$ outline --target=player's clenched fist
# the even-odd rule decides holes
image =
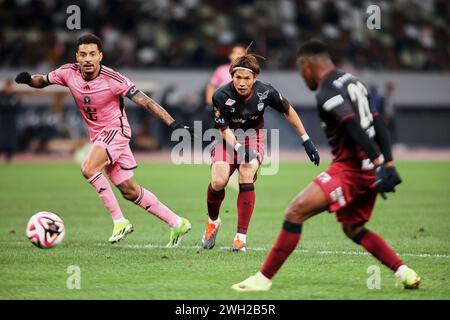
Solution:
[[[376,168],[376,183],[377,191],[381,194],[384,199],[386,199],[384,193],[391,192],[395,192],[395,187],[402,182],[402,181],[395,167],[386,167],[382,165]]]

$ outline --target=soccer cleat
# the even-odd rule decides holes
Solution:
[[[232,252],[246,252],[246,243],[242,241],[239,239],[235,239],[233,242]]]
[[[417,289],[419,286],[421,282],[421,278],[419,277],[415,271],[408,267],[407,266],[402,275],[397,277],[405,289]]]
[[[245,280],[239,283],[232,285],[231,288],[236,291],[241,292],[262,291],[269,291],[272,285],[272,281],[264,281],[258,274],[254,274],[256,275],[251,276]]]
[[[187,234],[191,228],[191,223],[185,218],[181,218],[181,222],[178,227],[175,227],[171,228],[170,240],[166,247],[170,248],[171,247],[177,247],[181,242],[181,241],[185,234]]]
[[[110,238],[109,237],[109,242],[113,244],[118,242],[126,237],[126,235],[134,231],[132,224],[127,220],[120,222],[114,222],[114,225],[113,232]]]
[[[205,249],[212,249],[215,245],[215,240],[217,236],[218,231],[221,224],[221,222],[220,218],[216,220],[216,223],[208,223],[206,227],[206,230],[202,237],[202,247]]]

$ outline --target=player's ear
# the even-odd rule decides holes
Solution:
[[[99,62],[101,62],[103,58],[103,53],[101,50],[99,54],[100,57]]]
[[[80,62],[80,57],[77,49],[75,56],[76,54],[76,60],[79,64]]]

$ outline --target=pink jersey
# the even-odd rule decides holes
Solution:
[[[126,95],[132,95],[136,91],[135,86],[129,79],[107,67],[101,66],[100,72],[98,76],[91,80],[86,80],[82,77],[79,64],[74,63],[70,64],[66,64],[48,74],[48,81],[52,84],[57,84],[68,87],[82,116],[86,123],[91,141],[95,141],[102,130],[108,127],[118,127],[122,128],[122,132],[131,132],[130,126],[124,111],[124,104],[123,97]]]
[[[232,80],[229,70],[230,64],[226,64],[220,66],[216,68],[210,80],[210,84],[214,85],[216,88],[220,87],[229,82]]]

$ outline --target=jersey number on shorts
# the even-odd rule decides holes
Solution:
[[[365,130],[369,137],[374,137],[375,133],[373,126],[372,127],[373,117],[371,111],[370,112],[368,97],[367,98],[368,93],[365,87],[360,81],[355,83],[351,83],[347,86],[347,90],[352,102],[357,104],[360,118],[360,123],[361,127]]]

